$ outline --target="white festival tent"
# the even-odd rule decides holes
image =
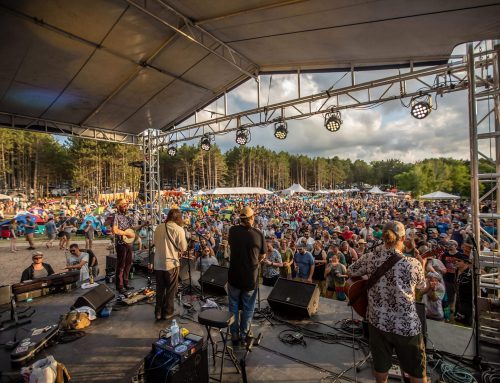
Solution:
[[[435,200],[454,200],[459,199],[462,197],[439,191],[438,191],[423,195],[419,197],[420,199]]]
[[[266,189],[258,187],[235,187],[233,188],[217,188],[208,190],[204,193],[207,195],[226,195],[247,194],[272,194],[272,192]]]
[[[0,194],[0,200],[10,200],[13,199],[9,196],[4,194]]]
[[[292,184],[289,188],[282,190],[281,193],[287,195],[292,195],[296,193],[315,193],[312,191],[310,191],[304,188],[299,184]]]
[[[374,194],[385,194],[385,192],[381,191],[378,187],[374,186],[376,187],[372,187],[369,191],[368,189],[367,193]]]

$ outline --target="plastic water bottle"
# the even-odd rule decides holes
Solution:
[[[175,318],[172,322],[170,329],[171,335],[171,345],[175,347],[176,346],[181,342],[180,337],[180,330],[178,325],[177,324]]]

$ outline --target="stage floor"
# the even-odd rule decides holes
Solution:
[[[132,306],[115,308],[109,318],[98,318],[85,330],[86,336],[71,343],[54,345],[41,351],[34,360],[50,355],[66,366],[74,382],[130,382],[136,374],[143,359],[151,349],[151,343],[157,339],[159,330],[171,325],[168,321],[156,322],[153,317],[153,304],[138,303]],[[346,381],[373,382],[370,364],[366,365],[358,372],[352,367],[366,356],[362,350],[354,351],[350,344],[327,344],[318,340],[306,339],[306,345],[290,345],[282,343],[277,335],[288,326],[282,324],[272,325],[266,320],[253,321],[252,330],[255,336],[262,332],[261,347],[255,347],[247,359],[248,382],[334,382],[326,377],[343,373]],[[0,344],[15,339],[22,339],[29,329],[59,322],[60,315],[68,311],[70,307],[84,291],[80,289],[71,292],[38,298],[29,304],[21,302],[19,309],[30,305],[37,310],[30,324],[0,333]],[[461,355],[473,355],[473,342],[469,342],[472,330],[461,327],[428,320],[428,347]],[[318,322],[333,326],[341,320],[355,318],[349,306],[344,302],[321,298],[318,313],[310,320],[294,322],[309,329],[325,332],[334,331]],[[186,309],[177,307],[179,311],[188,315],[180,319],[180,324],[194,334],[205,335],[205,328],[196,323],[197,313],[188,314]],[[19,369],[12,369],[10,362],[10,352],[2,348],[0,352],[0,368],[4,376],[14,377]],[[241,377],[230,363],[226,361],[224,381],[229,382],[241,381]],[[262,309],[268,305],[266,299],[271,289],[262,285],[260,293]],[[147,283],[145,277],[137,276],[132,282],[135,288],[141,288]],[[200,302],[195,300],[192,307],[199,310]],[[218,371],[220,361],[218,357],[216,369],[210,372]],[[209,353],[209,366],[212,366],[211,353]],[[241,349],[237,353],[239,358],[243,353]],[[184,301],[189,300],[190,296],[184,296]],[[215,340],[219,338],[214,330]],[[498,349],[495,356],[498,361]]]

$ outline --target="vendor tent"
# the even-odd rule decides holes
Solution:
[[[4,194],[0,194],[0,200],[10,200],[13,199],[9,196]]]
[[[295,194],[296,193],[314,193],[304,188],[299,184],[293,184],[288,188],[281,191],[282,194],[291,195]]]
[[[272,194],[272,192],[263,188],[257,187],[236,187],[232,188],[217,188],[211,189],[205,192],[205,194],[210,195],[225,195],[248,194]]]
[[[438,191],[423,195],[419,197],[420,199],[435,200],[454,200],[459,199],[462,197],[439,191]]]
[[[385,194],[385,192],[384,192],[377,187],[375,186],[376,187],[372,187],[369,191],[368,189],[367,193],[374,194]]]

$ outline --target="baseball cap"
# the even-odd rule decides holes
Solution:
[[[468,263],[472,263],[471,259],[466,255],[462,253],[458,253],[453,256],[453,257],[459,260],[461,260]]]
[[[448,236],[447,235],[446,233],[442,233],[441,232],[440,237],[444,238]]]
[[[405,228],[403,224],[401,222],[397,221],[390,221],[385,224],[383,228],[383,232],[391,231],[396,234],[399,238],[401,238],[406,235],[405,234]]]
[[[36,251],[32,253],[32,259],[39,258],[43,257],[43,253],[40,251]]]

